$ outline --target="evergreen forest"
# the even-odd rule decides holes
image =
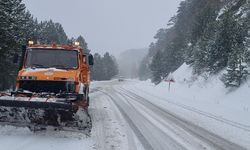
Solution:
[[[156,84],[162,81],[169,73],[173,72],[185,63],[193,67],[193,75],[206,76],[216,75],[222,71],[224,72],[221,78],[226,87],[239,87],[246,80],[249,75],[250,59],[250,37],[250,3],[246,0],[186,0],[181,2],[177,12],[168,22],[167,26],[165,28],[159,29],[154,37],[156,41],[151,43],[149,47],[149,52],[140,65],[140,78],[143,80],[150,78]]]

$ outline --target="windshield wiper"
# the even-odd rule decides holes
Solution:
[[[53,68],[54,67],[60,69],[69,69],[67,68],[63,65],[51,65],[53,66],[49,66]]]
[[[39,64],[32,64],[32,67],[30,68],[48,68],[44,66],[45,65]]]

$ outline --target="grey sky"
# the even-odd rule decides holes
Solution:
[[[127,49],[148,47],[151,42],[154,41],[153,37],[158,29],[166,26],[169,19],[176,13],[180,0],[24,0],[26,7],[30,10],[32,14],[40,20],[46,20],[51,19],[56,22],[60,22],[63,26],[66,32],[69,37],[76,37],[79,35],[83,35],[87,42],[90,49],[94,52],[102,52],[109,51],[114,54],[116,54]]]

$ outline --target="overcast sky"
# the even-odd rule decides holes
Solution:
[[[168,21],[176,12],[179,4],[181,0],[23,0],[30,12],[41,21],[51,19],[62,24],[68,37],[76,37],[79,35],[83,35],[88,44],[89,48],[94,52],[98,52],[102,53],[108,51],[114,54],[117,54],[122,51],[134,48],[145,48],[154,40],[153,37],[158,29],[165,27]]]

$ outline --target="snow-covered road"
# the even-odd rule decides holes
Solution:
[[[195,149],[200,150],[200,149],[239,150],[244,148],[225,139],[209,131],[194,124],[187,119],[180,117],[164,108],[157,105],[151,100],[148,99],[139,95],[134,91],[125,88],[127,86],[122,86],[114,82],[110,84],[105,83],[105,86],[101,86],[97,89],[105,99],[105,104],[102,109],[112,110],[112,113],[106,113],[109,111],[105,111],[98,114],[93,113],[93,122],[101,118],[106,118],[109,114],[116,115],[116,120],[112,122],[120,122],[116,127],[111,124],[105,126],[104,122],[98,130],[92,130],[98,132],[99,136],[96,137],[107,137],[112,135],[113,139],[99,139],[99,144],[96,144],[102,149],[112,149],[110,148],[119,149],[154,149],[158,150],[167,149],[171,150],[188,149]],[[132,139],[136,139],[140,146],[138,147]],[[115,129],[119,130],[120,134],[116,134]],[[94,106],[101,107],[97,104],[94,104]],[[105,127],[109,129],[105,131]],[[118,139],[118,143],[114,141]]]
[[[35,133],[31,132],[26,128],[17,128],[8,126],[4,127],[0,127],[0,149],[7,150],[31,150],[35,149],[40,150],[64,150],[68,149],[81,150],[95,149],[106,150],[160,150],[199,150],[203,149],[233,150],[244,150],[247,144],[245,144],[247,140],[239,142],[233,138],[228,138],[228,136],[223,136],[222,132],[216,132],[224,128],[228,131],[232,131],[237,132],[245,137],[250,136],[249,128],[239,123],[224,119],[209,113],[201,111],[189,106],[166,99],[162,99],[153,95],[154,91],[145,90],[143,86],[133,86],[141,82],[129,80],[121,82],[115,80],[104,82],[93,82],[90,96],[91,100],[89,111],[92,121],[92,128],[90,136],[75,133],[65,132],[41,132]],[[209,126],[204,126],[204,120],[212,122]]]

